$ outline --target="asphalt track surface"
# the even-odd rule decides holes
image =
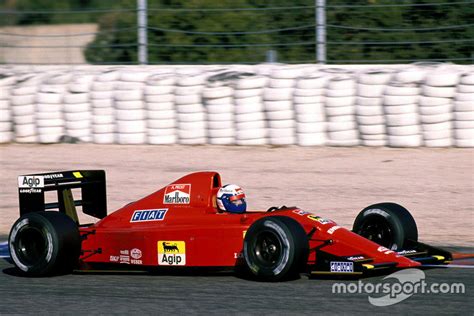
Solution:
[[[474,268],[474,259],[455,259],[455,263],[465,268],[441,268],[425,270],[427,284],[440,283],[463,283],[465,287],[465,294],[415,294],[403,301],[387,307],[380,307],[369,304],[368,296],[379,297],[383,295],[362,293],[352,294],[332,294],[333,284],[342,282],[348,284],[355,281],[309,279],[304,275],[298,280],[276,283],[267,283],[248,280],[237,277],[231,273],[209,273],[189,275],[183,274],[172,275],[140,273],[76,273],[68,275],[44,278],[27,278],[18,276],[12,264],[5,259],[0,259],[0,315],[11,314],[116,314],[132,313],[165,315],[187,314],[218,314],[273,315],[336,314],[346,313],[361,314],[373,313],[412,314],[471,314],[474,309]],[[361,279],[361,283],[383,283],[383,276]],[[5,236],[0,241],[3,246],[1,251],[5,256]],[[474,249],[457,249],[457,251],[472,253]]]

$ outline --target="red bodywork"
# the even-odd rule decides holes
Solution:
[[[308,267],[316,264],[318,249],[338,257],[358,257],[370,258],[370,265],[392,263],[396,268],[419,267],[420,263],[389,250],[344,228],[340,227],[334,222],[296,208],[288,208],[271,212],[247,212],[243,214],[219,213],[216,207],[215,196],[222,182],[217,172],[199,172],[185,176],[169,185],[141,199],[121,208],[94,224],[80,229],[82,237],[82,254],[80,260],[84,269],[88,267],[88,263],[120,263],[146,267],[174,266],[199,267],[234,267],[241,262],[244,236],[248,228],[257,220],[266,216],[288,216],[300,223],[309,236],[310,253],[308,260]]]

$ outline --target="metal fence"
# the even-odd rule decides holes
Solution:
[[[166,6],[156,1],[138,0],[129,7],[99,9],[87,8],[72,10],[30,10],[0,6],[0,64],[159,64],[258,63],[266,61],[290,63],[329,63],[335,64],[364,63],[406,63],[420,61],[437,61],[473,64],[474,56],[474,1],[438,1],[418,3],[413,1],[345,1],[307,0],[304,5],[237,7],[222,3],[217,7],[178,7]]]

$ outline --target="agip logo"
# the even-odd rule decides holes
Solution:
[[[42,176],[19,176],[18,179],[18,184],[19,188],[44,188],[44,177]]]
[[[157,247],[158,249],[158,265],[169,266],[175,265],[182,266],[186,265],[186,256],[185,241],[158,241]]]
[[[164,194],[164,198],[163,203],[166,204],[189,204],[190,202],[191,184],[174,184],[166,187]]]

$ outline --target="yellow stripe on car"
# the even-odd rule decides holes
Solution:
[[[79,172],[73,172],[74,177],[77,178],[83,178],[82,174]]]

